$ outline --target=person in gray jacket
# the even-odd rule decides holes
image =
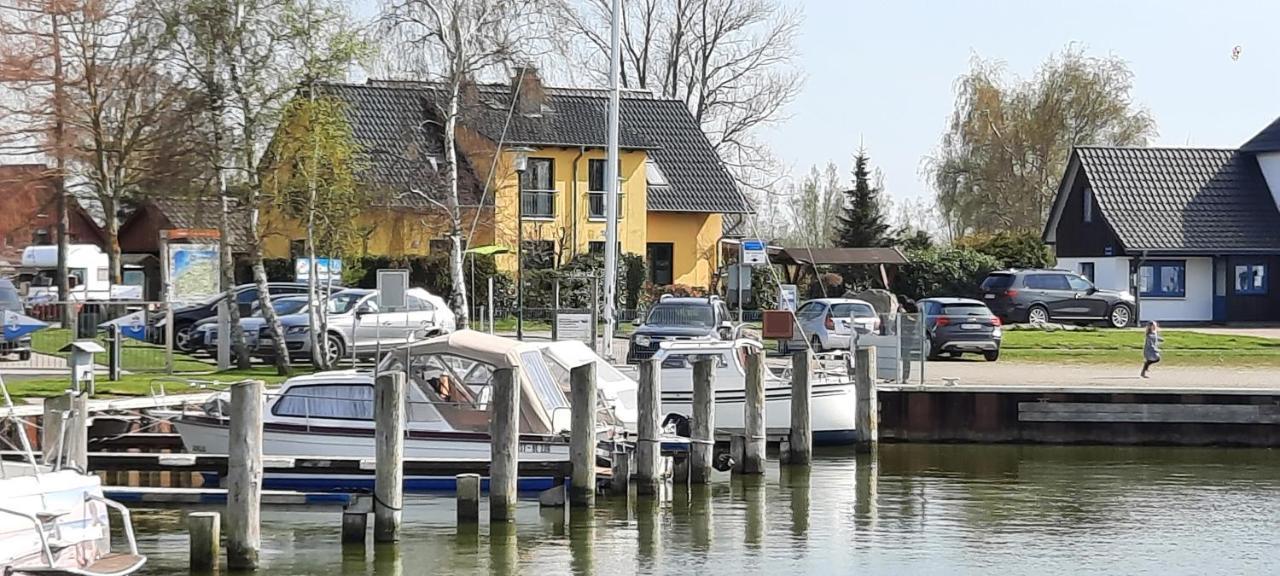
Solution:
[[[1140,377],[1148,378],[1147,374],[1151,365],[1160,362],[1161,358],[1161,351],[1160,346],[1164,339],[1159,334],[1159,328],[1157,322],[1152,321],[1147,324],[1144,347],[1144,362]]]

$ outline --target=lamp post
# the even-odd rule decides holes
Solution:
[[[525,147],[518,147],[509,149],[513,154],[513,162],[517,177],[517,245],[516,249],[517,259],[517,339],[523,341],[524,300],[523,295],[524,287],[522,279],[523,273],[523,219],[524,191],[523,176],[528,166],[528,154],[533,150]]]

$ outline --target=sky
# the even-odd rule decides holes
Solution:
[[[954,81],[967,70],[972,56],[1003,61],[1010,76],[1029,77],[1047,57],[1074,42],[1092,56],[1115,55],[1127,61],[1134,76],[1133,101],[1151,111],[1160,132],[1153,145],[1237,147],[1280,115],[1280,37],[1274,25],[1280,21],[1280,2],[1244,1],[1226,3],[1199,1],[1000,0],[940,1],[792,0],[806,13],[798,41],[801,56],[798,63],[806,78],[804,89],[788,111],[789,118],[764,132],[775,152],[790,165],[794,176],[802,176],[810,165],[834,161],[847,176],[860,140],[883,174],[885,190],[895,199],[933,195],[921,170],[923,158],[935,151],[954,105]],[[1232,60],[1233,48],[1240,46],[1239,59]]]

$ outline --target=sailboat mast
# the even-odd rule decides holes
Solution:
[[[608,115],[608,145],[605,172],[606,193],[605,198],[606,225],[605,236],[605,254],[603,282],[605,328],[604,332],[602,354],[606,358],[612,360],[614,356],[613,344],[617,318],[616,303],[616,293],[618,262],[618,209],[620,180],[619,173],[619,126],[620,104],[620,40],[621,0],[612,0],[610,48],[610,97]]]

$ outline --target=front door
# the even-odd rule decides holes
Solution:
[[[674,283],[673,271],[674,267],[673,243],[647,243],[647,258],[650,269],[650,282],[656,286],[668,286]]]
[[[1105,318],[1109,312],[1109,303],[1099,295],[1093,284],[1080,276],[1068,275],[1067,279],[1074,293],[1074,298],[1080,311],[1077,315],[1090,318]]]

